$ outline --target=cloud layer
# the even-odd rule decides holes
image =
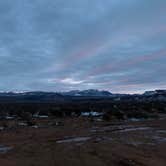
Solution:
[[[127,0],[123,1],[119,0],[107,0],[103,1],[99,0],[72,0],[68,1],[62,0],[15,0],[14,4],[12,0],[1,0],[0,5],[0,91],[27,90],[58,91],[95,88],[108,90],[115,92],[135,93],[153,89],[166,88],[166,79],[165,75],[166,67],[166,21],[165,17],[166,13],[166,1],[160,0]]]

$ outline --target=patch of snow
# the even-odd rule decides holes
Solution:
[[[104,114],[100,112],[96,112],[90,111],[92,112],[82,112],[81,115],[84,116],[102,116]]]
[[[166,130],[159,130],[156,132],[161,133],[166,133]]]
[[[129,121],[136,122],[144,120],[145,119],[139,118],[130,118]]]
[[[10,116],[6,116],[5,119],[7,120],[11,120],[15,118],[11,116]]]
[[[48,118],[48,115],[40,115],[39,112],[36,113],[32,116],[35,118]]]
[[[0,145],[0,153],[2,154],[7,153],[10,149],[11,151],[12,147],[4,146],[5,145]]]
[[[36,128],[37,130],[38,126],[37,125],[33,125],[32,128]]]
[[[83,142],[87,141],[91,139],[91,137],[74,137],[72,138],[68,138],[61,140],[56,141],[56,143],[65,143],[78,142]]]
[[[18,125],[21,126],[27,126],[27,123],[21,122],[19,122]]]
[[[0,127],[1,132],[3,129],[4,131],[4,127]]]
[[[133,131],[144,130],[148,130],[152,128],[149,127],[137,127],[133,128],[126,128],[125,130],[125,128],[119,131],[120,132],[124,132]]]

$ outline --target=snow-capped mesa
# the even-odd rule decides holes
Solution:
[[[113,94],[108,91],[102,91],[94,89],[87,89],[89,90],[85,90],[81,91],[77,90],[66,92],[61,93],[64,95],[71,96],[97,96],[95,97],[100,96],[104,96],[102,97],[106,96],[110,96]]]

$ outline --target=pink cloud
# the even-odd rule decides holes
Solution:
[[[153,60],[157,59],[161,57],[166,56],[166,50],[160,50],[160,51],[153,53],[149,55],[145,55],[139,56],[123,61],[120,62],[115,64],[111,64],[109,63],[101,67],[99,67],[93,70],[89,73],[89,76],[92,76],[100,74],[107,73],[115,71],[118,71],[124,69],[124,70],[130,67],[131,66],[137,65],[145,62],[147,63]]]

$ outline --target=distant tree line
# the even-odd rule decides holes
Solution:
[[[80,116],[82,112],[88,112],[92,111],[99,112],[103,112],[104,114],[122,117],[123,116],[130,117],[134,117],[138,118],[144,116],[145,118],[149,114],[166,113],[166,104],[165,102],[153,101],[149,102],[145,101],[114,101],[106,99],[104,100],[80,100],[71,102],[49,103],[0,103],[0,118],[2,118],[6,116],[13,116],[22,117],[25,113],[29,113],[32,117],[36,114],[41,115],[45,115],[58,117],[71,116]]]

